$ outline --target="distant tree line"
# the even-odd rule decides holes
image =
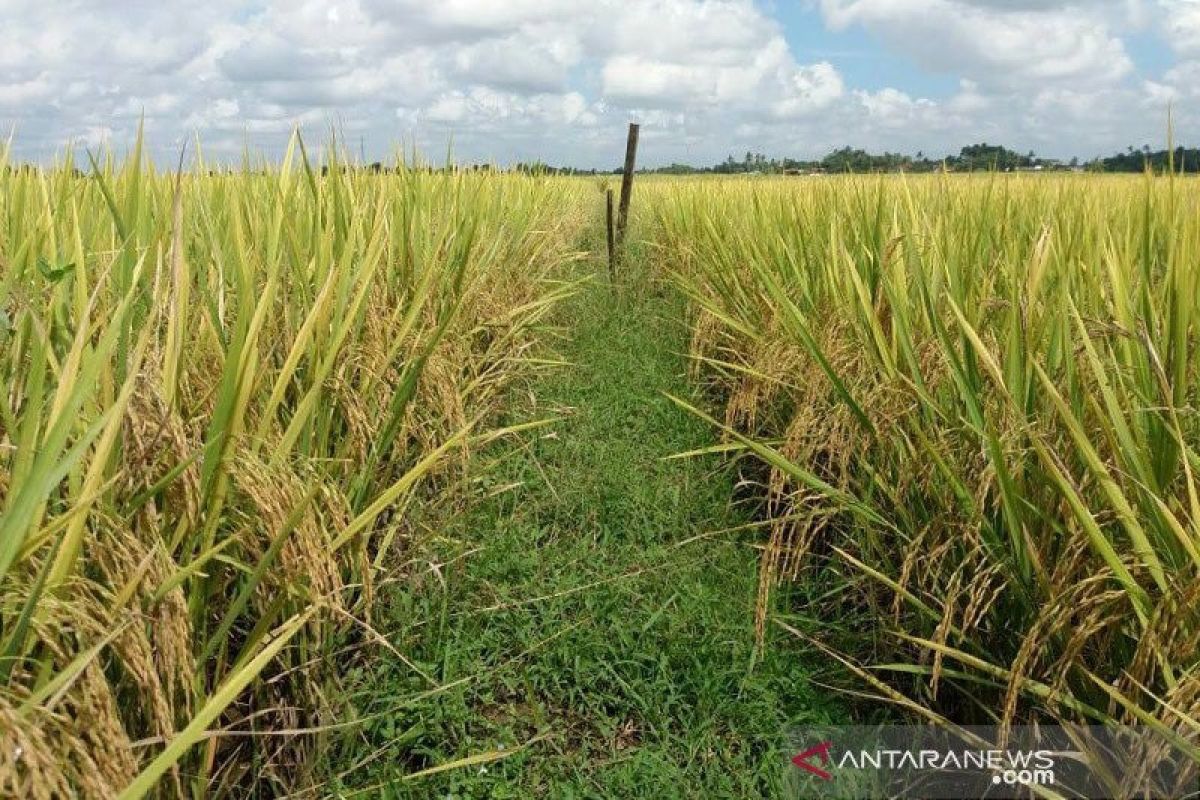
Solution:
[[[1056,160],[1038,158],[1034,153],[1022,154],[1000,146],[981,143],[962,148],[958,154],[933,159],[919,151],[915,156],[892,152],[872,153],[858,148],[842,147],[817,160],[800,160],[789,158],[769,158],[761,153],[747,152],[740,160],[731,155],[724,161],[709,167],[695,167],[679,164],[646,171],[670,174],[751,174],[871,172],[911,172],[999,170],[1060,168],[1079,165],[1076,159],[1066,165]]]
[[[1177,147],[1172,151],[1128,146],[1126,151],[1084,162],[1077,158],[1066,160],[1039,157],[1032,151],[1021,153],[999,145],[980,143],[962,147],[958,153],[934,159],[919,151],[914,155],[889,152],[875,153],[847,146],[835,150],[818,160],[800,160],[789,158],[769,158],[761,153],[747,151],[740,160],[731,155],[713,166],[701,167],[676,162],[666,166],[638,169],[643,174],[689,175],[694,174],[786,174],[791,173],[956,172],[993,171],[1084,170],[1098,172],[1142,172],[1148,168],[1161,173],[1172,167],[1176,172],[1200,173],[1200,148]],[[624,168],[602,170],[550,165],[540,161],[519,162],[506,170],[531,175],[573,175],[622,174]],[[492,164],[458,164],[451,168],[458,171],[506,171]],[[366,167],[375,172],[388,170],[377,162]],[[429,171],[441,171],[446,168],[427,167]]]
[[[980,143],[961,148],[958,154],[933,159],[919,151],[913,156],[893,152],[875,153],[847,146],[832,151],[820,159],[769,158],[761,153],[747,151],[740,160],[731,155],[723,161],[708,167],[676,163],[660,167],[639,169],[639,173],[679,175],[704,174],[793,174],[905,172],[938,172],[1065,170],[1138,173],[1149,169],[1160,174],[1172,168],[1177,173],[1200,173],[1200,148],[1179,147],[1154,151],[1147,147],[1128,146],[1125,151],[1083,162],[1076,158],[1065,161],[1037,156],[1033,151],[1023,154],[998,145]],[[540,161],[520,162],[508,168],[486,163],[435,165],[427,164],[408,165],[403,169],[429,172],[514,172],[531,175],[621,175],[624,168],[602,170],[550,165]],[[337,168],[348,171],[361,170],[377,173],[389,173],[398,170],[397,166],[374,162],[360,166],[343,162]],[[3,169],[10,172],[40,169],[34,164],[9,164]],[[319,174],[326,175],[331,167],[322,164]],[[209,173],[237,172],[227,167]],[[85,173],[76,168],[75,173],[82,177]]]
[[[1191,148],[1177,147],[1172,150],[1151,151],[1147,145],[1140,149],[1129,146],[1126,151],[1098,160],[1104,172],[1142,172],[1148,167],[1157,172],[1164,172],[1169,169],[1179,172],[1194,173],[1200,172],[1200,148]]]
[[[964,147],[956,154],[938,158],[927,157],[922,151],[912,155],[891,152],[875,153],[847,146],[837,149],[818,160],[800,160],[789,158],[769,158],[762,153],[746,152],[740,160],[731,155],[723,161],[706,168],[676,163],[643,171],[649,173],[682,175],[691,174],[742,174],[928,172],[1085,170],[1099,172],[1141,172],[1148,168],[1160,173],[1172,168],[1177,172],[1200,173],[1200,148],[1177,147],[1173,151],[1128,147],[1124,152],[1083,162],[1077,158],[1066,160],[1039,157],[1033,152],[1021,153],[999,145],[980,143]],[[622,170],[618,167],[612,172],[619,175]]]

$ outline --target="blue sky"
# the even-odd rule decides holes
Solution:
[[[644,163],[709,163],[750,149],[778,156],[816,157],[839,145],[941,155],[973,142],[988,141],[1052,156],[1084,158],[1165,140],[1167,104],[1173,104],[1178,139],[1200,145],[1200,116],[1193,111],[1200,88],[1200,0],[685,0],[212,0],[204,4],[138,0],[121,3],[0,1],[0,126],[14,127],[16,156],[46,160],[70,144],[126,146],[143,114],[152,151],[162,158],[195,135],[212,159],[237,159],[244,148],[277,154],[296,124],[317,140],[335,126],[370,159],[385,158],[402,142],[440,156],[451,139],[460,160],[510,163],[521,159],[611,168],[619,158],[625,122],[642,122]]]
[[[839,31],[831,30],[826,26],[818,9],[799,2],[762,4],[779,22],[786,38],[798,58],[812,61],[827,60],[835,64],[849,84],[867,90],[876,91],[891,87],[901,87],[910,92],[925,97],[948,97],[958,88],[958,79],[952,74],[921,70],[909,59],[879,46],[863,28],[855,27]]]
[[[773,2],[760,4],[778,20],[789,43],[800,58],[815,60],[825,59],[837,64],[849,84],[868,90],[878,90],[893,86],[921,96],[939,99],[949,98],[958,87],[958,78],[952,69],[940,70],[921,69],[913,59],[881,46],[864,28],[855,26],[844,30],[832,30],[826,26],[818,6],[803,2]],[[1140,27],[1122,32],[1121,38],[1138,74],[1146,78],[1162,75],[1177,62],[1169,44],[1157,30]],[[1073,4],[1057,4],[1067,8]]]

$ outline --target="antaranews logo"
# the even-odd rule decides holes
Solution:
[[[817,776],[823,780],[828,781],[832,779],[832,774],[817,766],[811,761],[818,758],[822,765],[827,765],[830,761],[829,752],[833,745],[831,741],[824,741],[794,756],[791,760],[794,765]]]
[[[786,782],[790,796],[800,798],[1025,798],[1049,789],[1055,796],[1082,798],[1135,798],[1200,797],[1198,766],[1186,753],[1168,746],[1153,730],[1133,726],[1117,727],[1057,726],[1015,727],[1004,732],[994,727],[877,726],[809,729],[794,732]]]
[[[1083,753],[1075,751],[1059,753],[1044,750],[974,749],[938,749],[926,747],[917,750],[869,748],[839,751],[835,758],[830,754],[834,747],[832,741],[824,741],[795,755],[791,760],[795,766],[825,781],[834,779],[830,769],[847,770],[886,770],[892,773],[903,771],[942,772],[987,771],[993,784],[1032,786],[1051,786],[1055,784],[1054,766],[1056,757],[1082,758]]]

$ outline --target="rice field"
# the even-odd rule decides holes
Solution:
[[[573,406],[523,408],[542,374],[584,369],[557,354],[581,320],[563,302],[583,295],[610,314],[602,229],[603,189],[595,180],[399,167],[377,172],[355,167],[334,147],[310,153],[295,135],[281,161],[210,167],[196,151],[181,170],[152,166],[137,142],[125,156],[20,169],[0,150],[0,796],[271,796],[327,784],[315,769],[328,742],[368,721],[345,711],[346,642],[406,668],[422,701],[459,685],[390,635],[397,601],[460,578],[427,558],[436,579],[413,577],[430,529],[470,518],[468,555],[485,546],[515,509],[478,523],[470,507],[524,483],[546,483],[545,504],[586,519],[593,475],[555,472],[582,485],[554,485],[536,459],[517,480],[491,479],[497,452],[569,438]],[[613,293],[659,303],[647,318],[685,326],[688,394],[670,390],[669,414],[702,425],[707,441],[688,441],[690,426],[654,431],[674,449],[645,457],[707,459],[740,477],[723,502],[750,516],[736,551],[755,553],[757,596],[729,597],[759,649],[813,653],[836,668],[835,682],[906,718],[1008,725],[1061,720],[1141,724],[1200,765],[1200,454],[1197,302],[1200,298],[1200,185],[1182,178],[996,174],[639,181],[629,251]],[[611,544],[601,534],[560,573],[575,582],[528,598],[470,598],[487,612],[595,592],[648,569],[631,561],[617,577],[589,580],[583,567]],[[662,498],[627,507],[618,495],[665,478],[636,459],[611,461],[620,478],[597,494],[618,533]],[[443,774],[508,758],[512,749],[431,762],[396,757],[405,777]],[[654,720],[621,710],[604,729],[621,752],[648,738]],[[676,590],[647,619],[626,619],[631,641],[688,611]],[[590,427],[589,454],[640,412],[621,408]],[[520,658],[582,622],[559,619]],[[553,543],[518,546],[549,564]],[[622,401],[577,389],[576,403]],[[567,685],[562,695],[588,708],[587,693]],[[646,362],[665,375],[674,368],[658,352]],[[702,493],[691,476],[671,494]],[[715,533],[689,531],[679,548]]]
[[[410,505],[454,502],[447,492],[473,448],[502,433],[486,422],[506,381],[533,365],[530,349],[546,311],[569,290],[557,277],[578,236],[577,186],[522,178],[432,174],[414,168],[381,175],[341,169],[334,150],[312,157],[294,137],[281,163],[212,173],[201,162],[185,173],[155,170],[135,151],[119,162],[110,156],[79,171],[69,162],[48,170],[8,170],[0,156],[0,353],[0,498],[0,795],[32,797],[234,794],[253,769],[256,783],[278,786],[311,755],[312,737],[212,739],[215,726],[253,732],[317,728],[337,721],[327,697],[332,648],[346,628],[372,635],[372,608],[387,567],[402,557]]]
[[[1200,552],[1198,299],[1200,288],[1200,185],[1183,178],[977,176],[849,177],[825,181],[736,181],[655,186],[657,256],[692,302],[692,375],[709,389],[710,408],[679,404],[710,421],[737,457],[749,460],[770,534],[762,555],[757,625],[771,625],[771,593],[784,582],[832,586],[810,617],[853,620],[871,634],[840,637],[841,653],[802,631],[793,631],[841,661],[860,679],[860,689],[934,722],[1012,725],[1051,720],[1147,726],[1165,746],[1180,746],[1194,762],[1200,721]]]

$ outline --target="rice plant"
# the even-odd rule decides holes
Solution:
[[[281,793],[301,784],[324,735],[364,722],[338,707],[343,648],[381,647],[411,671],[414,703],[445,688],[376,631],[372,609],[384,583],[403,582],[420,518],[456,509],[470,457],[498,435],[505,388],[547,362],[539,351],[550,311],[579,286],[570,280],[577,242],[599,241],[597,191],[584,180],[428,169],[398,156],[394,169],[355,167],[334,144],[315,154],[295,135],[277,163],[247,156],[236,170],[207,162],[198,143],[176,169],[157,169],[137,141],[123,158],[106,151],[44,167],[13,166],[0,150],[0,780],[3,796],[232,796]],[[879,697],[934,722],[1019,724],[1047,720],[1139,723],[1200,764],[1200,485],[1196,303],[1200,298],[1200,188],[1176,176],[999,175],[642,181],[624,290],[640,291],[641,259],[652,259],[690,299],[692,373],[709,402],[677,404],[710,421],[725,441],[702,450],[733,454],[766,525],[756,626],[763,641],[772,619],[789,629],[781,582],[809,584],[807,616],[851,620],[857,635],[810,642],[841,662]]]
[[[377,580],[404,554],[414,507],[453,502],[452,473],[478,443],[497,434],[490,421],[498,393],[512,377],[536,366],[535,334],[549,308],[572,289],[557,279],[577,237],[576,187],[539,178],[439,172],[404,163],[380,173],[348,166],[336,147],[310,154],[297,134],[278,163],[248,158],[235,170],[206,162],[198,144],[182,169],[161,171],[144,155],[140,138],[122,159],[107,151],[47,168],[11,165],[0,150],[0,629],[0,796],[239,796],[250,784],[282,791],[294,783],[320,730],[339,721],[328,693],[339,663],[332,646],[348,636],[375,647],[370,621]]]
[[[829,581],[836,589],[820,617],[862,619],[870,632],[841,657],[878,696],[931,720],[1011,725],[1038,719],[1141,724],[1200,764],[1200,605],[1200,438],[1197,303],[1200,298],[1200,184],[1176,177],[1021,176],[997,175],[712,181],[654,185],[652,192],[659,258],[691,299],[694,374],[710,388],[729,446],[763,467],[750,470],[772,531],[764,552],[758,623],[763,632],[778,581]]]

